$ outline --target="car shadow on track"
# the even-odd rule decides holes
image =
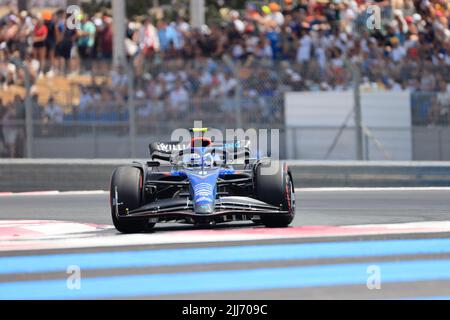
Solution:
[[[238,222],[234,223],[227,223],[212,225],[197,225],[177,224],[157,225],[153,228],[145,232],[146,233],[164,232],[169,231],[181,231],[204,230],[212,230],[235,229],[242,229],[252,227],[260,226],[262,224],[258,222]]]

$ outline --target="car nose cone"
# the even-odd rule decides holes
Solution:
[[[200,214],[210,214],[214,212],[214,203],[207,203],[205,204],[196,204],[194,205],[194,209],[195,213]]]

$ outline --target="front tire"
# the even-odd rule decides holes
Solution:
[[[261,170],[263,166],[267,166],[262,164],[257,166],[255,175],[256,185],[256,193],[259,200],[278,207],[284,211],[288,211],[288,214],[261,215],[261,222],[267,227],[287,227],[293,220],[295,216],[295,190],[291,174],[287,165],[282,165],[278,162],[273,163],[273,160],[271,165],[278,166],[277,172],[273,174],[262,174]]]
[[[127,220],[118,218],[121,216],[127,215],[128,211],[135,209],[142,205],[142,173],[140,169],[133,167],[127,167],[126,166],[115,169],[112,175],[110,189],[110,199],[111,213],[114,226],[119,232],[126,233],[134,233],[141,232],[148,228],[153,226],[155,224],[150,224],[145,220]]]

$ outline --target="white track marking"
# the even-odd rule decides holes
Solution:
[[[88,195],[105,194],[109,194],[109,191],[101,190],[93,190],[89,191],[66,191],[58,193],[61,195]]]
[[[409,222],[403,223],[381,224],[383,225],[378,224],[356,225],[350,226],[353,228],[375,228],[381,226],[384,228],[392,230],[392,229],[399,230],[413,230],[426,229],[432,232],[439,232],[442,230],[450,230],[450,221],[426,221],[422,222]]]
[[[103,190],[98,190],[76,191],[60,191],[54,190],[52,191],[37,191],[29,192],[7,193],[0,193],[0,197],[8,197],[29,196],[53,196],[58,195],[56,196],[73,195],[100,195],[107,194],[110,192]]]
[[[96,227],[91,225],[78,223],[62,222],[55,222],[57,223],[45,224],[41,224],[25,226],[24,229],[38,232],[42,234],[49,235],[62,235],[74,233],[79,233],[96,231],[99,229]]]

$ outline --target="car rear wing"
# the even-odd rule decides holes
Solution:
[[[150,156],[152,160],[160,160],[170,162],[174,155],[178,155],[185,152],[191,148],[191,145],[188,143],[172,142],[154,142],[149,144]],[[231,154],[233,160],[240,159],[246,160],[250,158],[250,141],[246,140],[241,141],[236,141],[228,143],[215,143],[211,144],[208,148],[216,148],[219,154],[220,150],[225,150],[229,155]]]

